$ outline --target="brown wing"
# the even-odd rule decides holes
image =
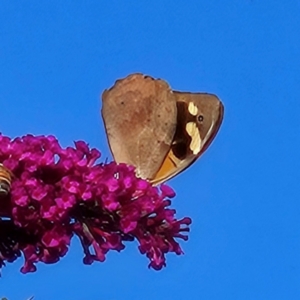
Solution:
[[[176,130],[177,112],[176,102],[168,84],[162,80],[156,80],[150,77],[139,74],[133,74],[123,79],[116,81],[115,85],[109,90],[105,90],[102,96],[102,115],[107,134],[108,141],[115,161],[119,163],[123,162],[135,166],[138,175],[143,178],[149,179],[154,177],[165,158],[169,150]]]
[[[191,165],[207,148],[211,143],[218,131],[222,122],[224,109],[222,103],[215,95],[200,93],[191,93],[175,92],[174,90],[174,96],[177,102],[177,126],[175,135],[170,150],[157,174],[151,182],[154,184],[159,184],[173,177]]]

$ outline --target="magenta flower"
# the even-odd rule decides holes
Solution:
[[[0,193],[0,268],[7,262],[12,262],[23,254],[25,261],[21,273],[35,272],[37,262],[54,263],[67,253],[71,239],[75,234],[80,239],[85,255],[83,260],[85,264],[90,264],[96,261],[104,261],[106,253],[110,250],[122,251],[125,247],[124,242],[136,239],[139,243],[139,250],[149,258],[150,262],[149,266],[157,270],[165,266],[165,253],[174,252],[179,255],[183,253],[176,239],[187,240],[187,236],[182,233],[189,231],[188,225],[192,222],[189,218],[175,220],[175,210],[168,208],[171,203],[169,199],[175,196],[174,190],[164,184],[159,188],[151,186],[150,182],[136,178],[133,167],[122,164],[118,165],[114,162],[106,164],[99,164],[100,152],[95,149],[90,149],[84,141],[75,142],[75,148],[69,147],[63,149],[59,144],[56,138],[52,136],[37,136],[27,135],[21,138],[11,139],[0,134],[0,162],[4,167],[12,172],[11,191],[6,195]]]

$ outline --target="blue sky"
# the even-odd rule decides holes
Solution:
[[[215,141],[202,158],[188,170],[168,183],[178,192],[173,202],[178,217],[188,216],[193,219],[189,241],[181,243],[185,256],[168,255],[166,268],[159,272],[147,269],[148,260],[138,252],[136,243],[128,244],[123,253],[109,253],[106,262],[86,266],[82,264],[82,251],[78,241],[74,239],[69,254],[55,265],[38,265],[37,273],[20,275],[21,259],[3,269],[0,281],[0,295],[12,299],[25,299],[33,294],[36,299],[101,299],[106,300],[137,299],[300,299],[300,208],[299,195],[300,161],[299,157],[300,63],[300,1],[237,0],[227,1],[219,0],[201,1],[197,0],[107,1],[11,1],[3,0],[0,9],[0,131],[12,137],[28,134],[54,134],[65,147],[80,139],[103,151],[102,159],[111,159],[100,114],[99,95],[117,79],[134,72],[141,72],[167,80],[173,89],[185,91],[201,91],[215,93],[222,99],[225,107],[224,123]]]

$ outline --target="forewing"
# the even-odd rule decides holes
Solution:
[[[156,176],[152,181],[153,184],[159,184],[175,176],[187,168],[205,151],[212,141],[219,130],[223,117],[223,106],[220,100],[215,95],[202,93],[193,93],[175,92],[173,93],[177,103],[177,125],[175,135],[170,150],[167,155]]]

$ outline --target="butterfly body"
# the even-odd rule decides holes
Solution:
[[[122,80],[118,80],[112,88],[103,92],[102,99],[102,114],[110,147],[115,160],[118,164],[122,162],[135,166],[137,175],[150,181],[154,184],[159,184],[173,177],[191,165],[207,148],[215,136],[221,124],[223,116],[223,105],[215,95],[202,93],[189,93],[173,91],[165,81],[140,74],[132,74]]]

